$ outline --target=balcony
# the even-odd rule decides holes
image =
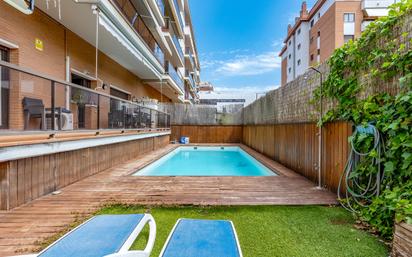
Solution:
[[[171,23],[175,26],[175,30],[176,34],[180,37],[184,37],[184,31],[185,27],[184,23],[180,9],[180,6],[178,1],[182,1],[180,0],[165,0],[166,5],[165,14],[165,18],[169,19]]]
[[[393,4],[397,2],[396,0],[362,0],[362,4],[361,7],[366,16],[371,17],[376,17],[387,16],[388,14],[388,7]]]
[[[164,17],[165,11],[165,7],[163,1],[164,0],[155,0],[156,3],[158,7],[161,12],[161,13]]]
[[[80,130],[84,131],[93,130],[121,130],[128,129],[132,130],[159,129],[168,128],[170,119],[168,114],[157,110],[145,107],[133,102],[82,86],[55,79],[6,62],[0,61],[0,71],[3,78],[0,83],[2,95],[2,101],[0,106],[2,119],[1,126],[2,132],[31,131],[71,131]]]
[[[163,0],[147,0],[148,3],[152,10],[154,15],[158,22],[161,27],[164,27],[165,25],[164,17],[165,15],[165,6]]]
[[[164,63],[161,51],[166,55],[170,55],[170,49],[163,34],[159,25],[150,10],[148,5],[138,4],[132,5],[135,3],[146,2],[141,0],[106,0],[104,1],[99,1],[95,4],[87,3],[92,1],[81,3],[74,1],[61,1],[61,8],[48,8],[47,1],[36,1],[36,8],[42,11],[92,45],[96,47],[96,10],[98,9],[98,19],[99,25],[98,36],[99,42],[98,46],[100,51],[143,80],[158,79],[164,74]]]
[[[181,77],[178,72],[173,66],[170,62],[167,61],[166,64],[165,69],[166,73],[181,90],[183,92],[185,92],[184,87],[184,83]]]
[[[117,7],[125,17],[130,24],[138,35],[142,38],[146,45],[151,51],[156,58],[163,67],[164,65],[164,54],[156,39],[153,35],[151,31],[145,23],[142,17],[133,1],[111,0]],[[157,2],[162,2],[159,0],[157,0]]]
[[[173,0],[175,9],[176,10],[178,19],[177,19],[182,29],[184,29],[185,26],[183,21],[179,5],[177,1],[178,0]]]
[[[184,58],[184,54],[180,43],[179,40],[175,34],[172,35],[172,40],[173,40],[175,47],[176,45],[177,51],[178,53],[180,58],[182,59]]]
[[[186,66],[192,68],[189,70],[193,71],[196,67],[195,61],[193,57],[192,50],[191,52],[190,47],[186,47],[185,55],[186,61],[187,59],[186,64]]]
[[[166,25],[163,30],[164,30],[164,34],[167,41],[171,50],[171,55],[168,59],[177,67],[183,67],[184,65],[184,55],[183,50],[178,38],[176,31],[176,25],[169,19],[171,18],[166,18]]]
[[[185,78],[188,82],[190,86],[191,90],[192,91],[196,91],[196,84],[191,73],[190,74],[189,70],[186,70],[185,74]]]

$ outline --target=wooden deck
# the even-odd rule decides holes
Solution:
[[[36,251],[42,241],[66,229],[77,219],[83,219],[97,210],[104,204],[115,203],[153,205],[151,204],[185,204],[208,205],[313,205],[318,204],[323,205],[336,204],[336,198],[332,193],[315,189],[313,183],[252,150],[245,146],[241,146],[247,151],[273,169],[277,170],[280,176],[268,177],[135,177],[129,176],[132,172],[158,158],[176,147],[172,144],[165,148],[151,153],[143,158],[123,164],[117,167],[89,177],[66,187],[58,194],[45,196],[8,212],[0,212],[0,256],[4,256]]]

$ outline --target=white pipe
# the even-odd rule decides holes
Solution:
[[[71,87],[67,86],[65,88],[66,97],[65,102],[65,108],[68,110],[70,110],[70,88]],[[66,56],[66,81],[69,82],[70,82],[70,56]]]
[[[99,45],[99,11],[96,5],[92,5],[93,11],[96,15],[96,28],[95,45],[95,73],[96,81],[98,78],[98,63]]]

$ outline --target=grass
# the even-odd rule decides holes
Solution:
[[[281,257],[313,257],[317,256],[346,257],[381,257],[388,256],[388,251],[385,245],[375,237],[363,231],[353,228],[354,220],[348,212],[338,207],[305,206],[301,207],[267,206],[211,207],[194,207],[190,206],[180,207],[156,207],[150,208],[139,206],[127,206],[115,205],[101,210],[98,214],[126,214],[150,212],[155,218],[157,225],[157,237],[152,256],[158,256],[173,226],[179,218],[218,219],[228,219],[233,221],[238,234],[242,252],[245,257]],[[143,233],[133,245],[132,249],[143,249],[146,243],[148,235],[147,227]]]

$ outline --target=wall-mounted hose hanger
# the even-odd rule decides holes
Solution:
[[[351,151],[344,171],[341,176],[338,189],[338,198],[344,208],[352,212],[356,212],[352,205],[352,201],[356,202],[358,205],[363,206],[367,205],[373,197],[379,196],[381,192],[381,184],[384,178],[384,170],[382,166],[382,157],[384,153],[384,144],[383,139],[377,128],[373,124],[369,124],[366,126],[356,126],[354,133],[350,138]],[[365,163],[372,163],[375,168],[371,170],[369,165],[365,165]]]
[[[25,1],[27,0],[4,0],[4,1],[18,10],[23,13],[27,15],[33,14],[35,1],[33,0]]]

